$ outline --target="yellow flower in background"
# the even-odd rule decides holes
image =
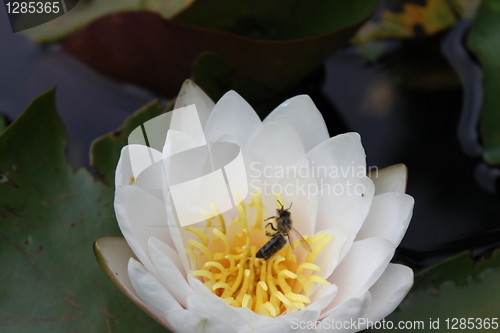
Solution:
[[[366,43],[377,39],[394,38],[411,38],[416,37],[416,29],[420,29],[425,35],[431,35],[452,27],[458,20],[461,16],[466,17],[470,17],[474,15],[480,1],[476,0],[455,0],[451,1],[445,0],[427,0],[424,5],[412,3],[403,3],[403,7],[401,12],[395,12],[385,9],[382,13],[380,18],[366,23],[358,32],[353,41],[357,44]]]

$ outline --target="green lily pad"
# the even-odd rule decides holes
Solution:
[[[484,92],[484,97],[481,111],[480,124],[480,132],[484,150],[483,156],[486,162],[493,165],[500,165],[500,114],[498,111],[498,105],[500,105],[500,96],[498,92],[500,88],[500,63],[498,60],[500,57],[500,28],[500,2],[496,0],[483,0],[478,10],[477,15],[471,26],[467,39],[468,48],[475,54],[480,63],[483,68],[484,74],[483,84]]]
[[[468,251],[420,272],[415,277],[415,282],[411,291],[395,312],[387,317],[385,321],[391,321],[395,328],[399,322],[412,323],[413,329],[399,330],[406,332],[414,331],[425,332],[450,332],[454,330],[470,332],[492,332],[498,330],[494,329],[479,328],[479,322],[485,323],[483,319],[488,318],[491,325],[491,318],[495,318],[499,328],[500,300],[500,251],[496,251],[488,258],[484,259],[475,265]],[[474,319],[473,324],[476,325],[466,329],[460,325],[460,318],[481,318],[483,321]],[[435,323],[439,319],[439,327],[430,327],[430,319]],[[455,330],[451,327],[457,321],[451,318],[458,318]],[[421,325],[420,330],[416,328],[417,323]],[[373,331],[388,331],[383,329]],[[473,325],[467,322],[466,325]]]
[[[247,81],[251,82],[250,86],[263,86],[269,94],[281,94],[295,87],[305,78],[321,65],[324,60],[347,43],[360,26],[368,19],[376,8],[377,0],[354,0],[349,2],[324,0],[311,2],[288,0],[277,3],[270,1],[229,1],[197,0],[194,4],[170,21],[153,12],[123,12],[105,16],[66,37],[63,43],[64,49],[75,57],[102,73],[117,80],[135,83],[168,97],[174,97],[185,79],[192,77],[195,64],[203,54],[210,53],[217,56],[229,67],[234,69],[226,88],[231,89]],[[195,66],[200,71],[201,62]]]
[[[205,93],[210,96],[212,100],[217,101],[229,90],[234,90],[241,94],[244,99],[250,102],[252,106],[262,119],[278,105],[289,96],[281,94],[271,94],[268,88],[261,84],[248,78],[236,77],[237,70],[225,59],[211,52],[204,52],[197,58],[194,66],[192,75],[193,81],[201,87]]]
[[[160,326],[129,300],[111,283],[99,267],[92,252],[92,243],[103,235],[120,235],[113,210],[113,189],[98,182],[83,168],[75,172],[67,162],[64,153],[67,140],[64,127],[55,109],[55,94],[52,90],[39,96],[28,107],[0,136],[0,257],[3,267],[0,278],[0,331],[7,333],[30,332],[44,333],[67,332],[165,332],[164,328]]]
[[[114,188],[114,181],[115,171],[120,155],[121,149],[128,144],[127,140],[130,133],[136,128],[145,122],[161,114],[163,109],[161,105],[158,101],[153,101],[138,111],[133,115],[127,119],[122,127],[116,131],[97,139],[92,143],[91,152],[91,165],[95,168],[96,172],[100,175],[104,183]]]
[[[118,288],[122,292],[141,309],[160,322],[164,322],[165,326],[169,324],[161,316],[151,310],[151,309],[140,297],[136,292],[129,278],[127,270],[127,266],[130,258],[137,259],[132,251],[123,237],[104,237],[97,240],[94,244],[94,252],[97,260],[101,268]]]
[[[274,1],[262,0],[244,0],[240,1],[228,0],[196,0],[189,8],[172,19],[177,22],[189,25],[229,32],[252,39],[261,40],[291,40],[319,36],[351,25],[365,18],[373,13],[377,1],[352,1],[348,3],[340,1],[320,0],[311,1],[295,0]]]
[[[7,123],[7,119],[5,117],[1,116],[0,117],[0,133],[1,133],[6,129],[8,125]]]

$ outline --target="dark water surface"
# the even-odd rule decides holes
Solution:
[[[333,136],[340,128],[360,132],[366,152],[368,165],[380,168],[398,163],[406,163],[410,171],[408,191],[416,200],[414,215],[409,229],[398,251],[398,257],[416,264],[425,265],[468,248],[479,254],[490,248],[500,246],[500,206],[495,186],[481,186],[474,175],[481,172],[481,159],[468,156],[463,151],[457,138],[457,127],[460,120],[463,92],[451,68],[446,68],[435,77],[441,84],[422,89],[422,84],[416,89],[402,83],[405,77],[412,77],[412,71],[404,71],[405,66],[394,65],[391,61],[369,64],[352,50],[346,50],[329,59],[325,66],[325,80],[320,93],[325,99],[317,103],[324,113]],[[67,128],[69,138],[68,157],[75,167],[88,165],[88,150],[92,140],[119,127],[126,117],[154,98],[162,98],[135,86],[117,83],[100,75],[53,46],[45,49],[11,32],[7,21],[0,19],[0,112],[13,120],[36,95],[56,86],[58,110]],[[339,114],[331,115],[321,107],[329,102]],[[442,57],[436,65],[448,67]],[[432,52],[439,52],[439,39]],[[418,65],[411,65],[415,73],[419,71]],[[1,18],[5,7],[0,6]]]

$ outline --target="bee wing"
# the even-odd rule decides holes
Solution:
[[[294,248],[294,243],[291,234],[290,230],[287,228],[287,235],[290,246],[293,251]]]
[[[304,248],[309,252],[313,251],[312,250],[309,244],[295,228],[289,228],[285,225],[283,226],[287,229],[287,234],[288,240],[292,249],[294,249],[293,240],[294,237],[300,240],[301,243]],[[292,237],[292,233],[294,234]]]
[[[313,251],[312,250],[309,244],[295,228],[292,228],[291,230],[300,241],[303,247],[309,252]],[[290,231],[288,234],[290,235]]]

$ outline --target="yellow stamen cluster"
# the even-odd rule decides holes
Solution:
[[[238,205],[238,217],[232,222],[231,227],[238,229],[231,242],[227,235],[224,219],[215,206],[211,206],[217,217],[208,218],[213,215],[206,212],[207,218],[207,223],[204,231],[194,227],[185,228],[198,236],[199,240],[188,239],[189,246],[185,248],[191,259],[191,264],[194,270],[192,274],[200,279],[212,292],[225,300],[232,306],[249,308],[255,312],[273,317],[285,313],[293,312],[304,308],[310,301],[309,297],[314,291],[318,284],[328,285],[328,281],[312,272],[320,272],[320,267],[314,263],[316,257],[327,244],[333,239],[332,235],[321,233],[310,238],[304,237],[313,250],[305,256],[304,262],[299,263],[289,244],[267,260],[256,258],[257,250],[268,240],[263,229],[263,213],[262,198],[259,192],[255,192],[249,206],[255,208],[255,224],[249,229],[247,220],[246,207],[243,201]],[[218,227],[212,227],[213,219],[218,219]],[[300,247],[298,239],[293,245]],[[281,197],[277,196],[278,201],[283,203]]]

